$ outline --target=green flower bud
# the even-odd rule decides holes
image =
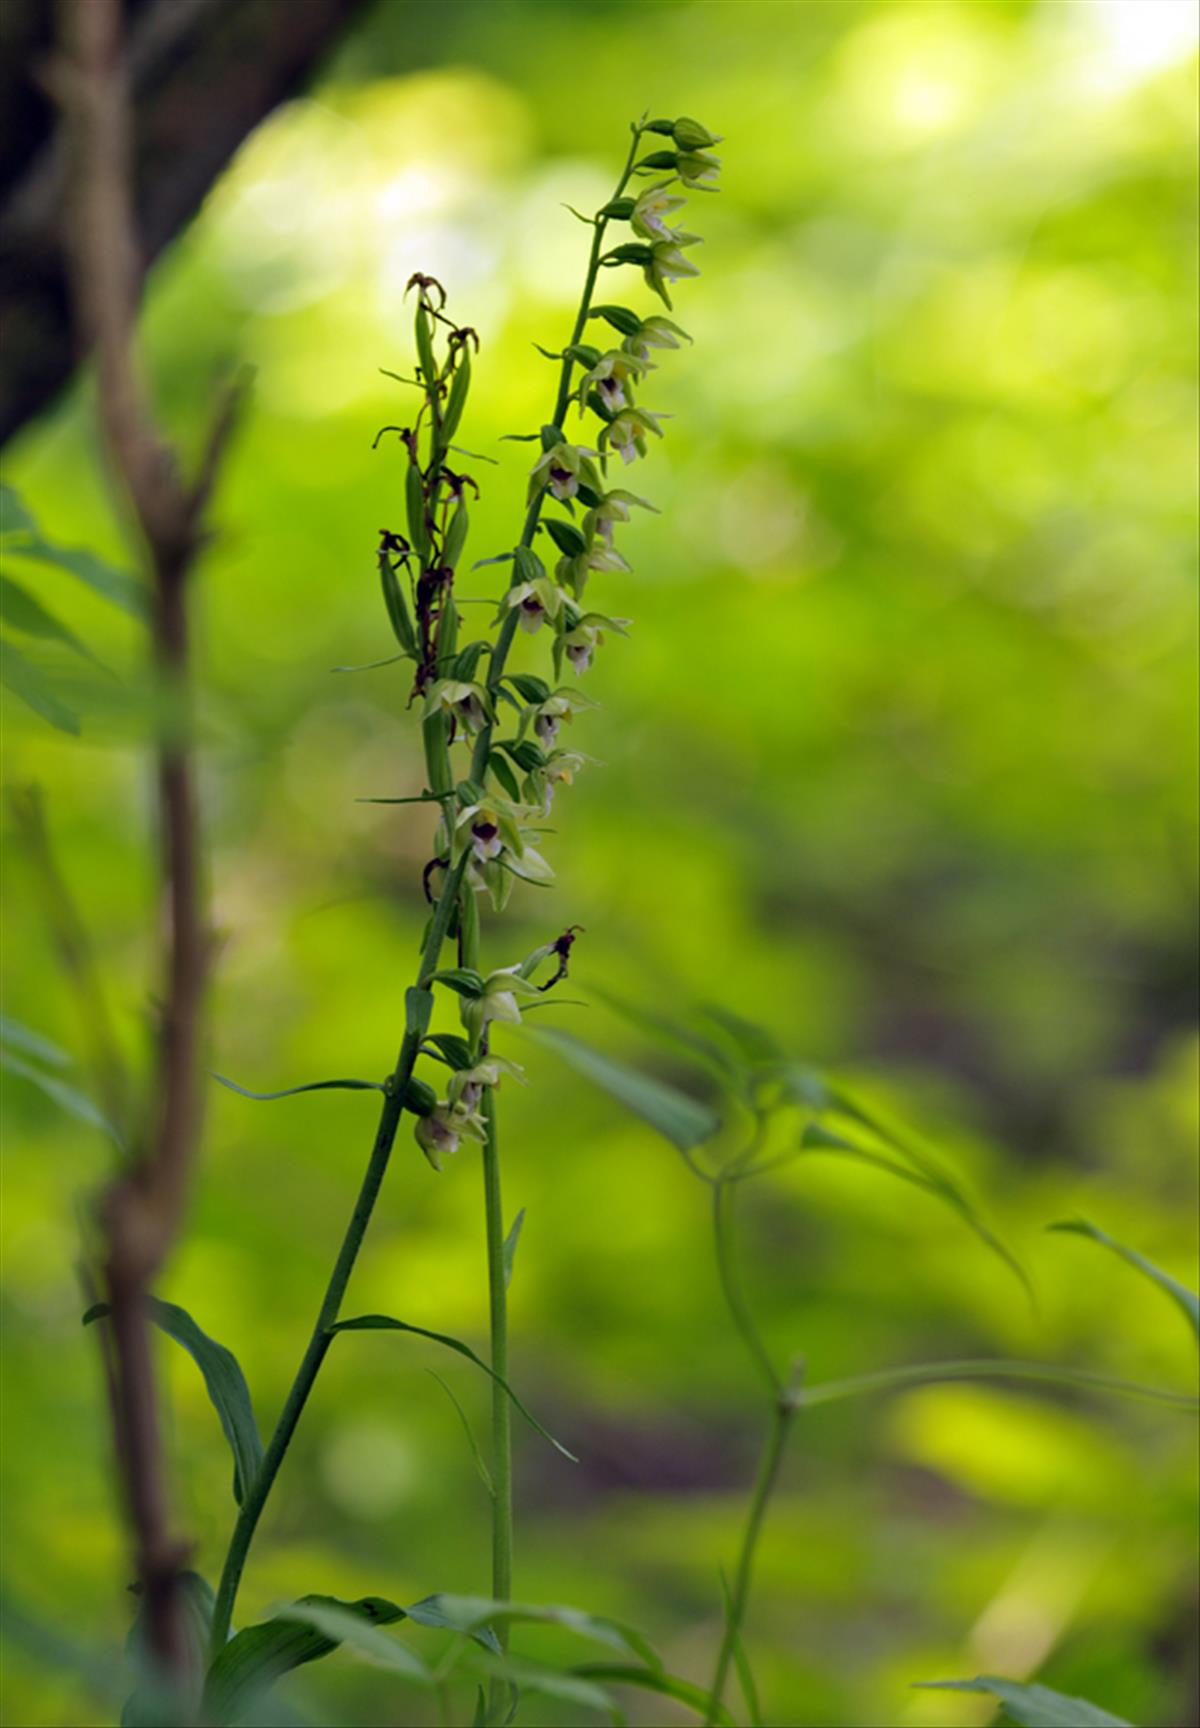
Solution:
[[[679,155],[676,165],[678,176],[685,186],[694,189],[716,190],[715,182],[719,173],[721,164],[718,158],[702,151],[693,151]]]
[[[682,152],[691,152],[702,150],[721,141],[721,136],[713,134],[699,122],[689,117],[680,117],[674,124],[672,131],[673,141]]]

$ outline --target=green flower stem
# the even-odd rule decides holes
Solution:
[[[751,1587],[758,1540],[778,1474],[790,1428],[798,1406],[777,1373],[742,1291],[736,1260],[734,1234],[734,1208],[738,1175],[756,1155],[764,1133],[764,1119],[760,1117],[749,1145],[728,1167],[726,1172],[712,1180],[714,1241],[721,1289],[734,1324],[755,1367],[770,1389],[770,1416],[759,1469],[748,1509],[736,1574],[727,1607],[725,1629],[710,1690],[706,1728],[712,1728],[720,1716],[729,1667],[739,1643]]]
[[[236,1595],[254,1533],[331,1341],[330,1327],[335,1323],[386,1172],[403,1110],[403,1100],[428,1020],[411,1013],[384,1101],[367,1168],[309,1342],[254,1481],[249,1485],[231,1537],[213,1611],[211,1646],[214,1654],[222,1649],[228,1637]],[[422,955],[417,987],[436,970],[465,868],[466,856],[449,872],[432,918]]]
[[[751,1588],[757,1545],[769,1503],[778,1475],[795,1409],[786,1398],[780,1397],[773,1402],[770,1420],[749,1509],[736,1573],[727,1610],[725,1630],[718,1656],[705,1719],[706,1728],[713,1728],[719,1719],[729,1667],[740,1638]]]
[[[584,332],[599,271],[605,232],[610,218],[596,215],[593,239],[584,286],[568,348],[579,343]],[[498,689],[519,620],[517,609],[511,609],[502,623],[491,655],[487,685],[492,694]],[[554,425],[561,427],[567,411],[574,360],[569,352],[564,352],[557,395],[551,418]],[[471,778],[482,785],[486,773],[493,726],[490,722],[480,729],[473,752]],[[528,507],[519,545],[531,548],[537,528],[545,495],[545,488],[537,492]],[[635,124],[628,156],[611,202],[622,196],[632,174],[642,132]],[[518,580],[514,563],[512,586]]]
[[[513,1532],[511,1415],[510,1401],[500,1382],[508,1380],[507,1294],[504,1261],[504,1230],[499,1153],[493,1093],[490,1088],[483,1093],[482,1108],[487,1130],[483,1159],[490,1326],[490,1354],[493,1373],[491,1423],[493,1496],[492,1597],[499,1602],[511,1599]],[[492,1717],[500,1721],[507,1685],[498,1681],[493,1686]],[[495,1628],[502,1647],[507,1649],[507,1622]]]

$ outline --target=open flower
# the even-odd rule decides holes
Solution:
[[[439,680],[429,689],[425,710],[426,717],[440,711],[462,725],[466,733],[472,734],[480,730],[489,719],[487,693],[480,684],[457,680]]]
[[[715,182],[721,167],[720,159],[703,150],[698,149],[683,152],[677,158],[676,171],[683,184],[689,188],[703,190],[716,190]]]
[[[595,649],[603,643],[605,629],[610,629],[621,635],[627,634],[628,619],[619,619],[594,612],[581,616],[573,627],[562,634],[562,649],[576,673],[582,673],[589,668]]]
[[[473,1112],[477,1108],[485,1088],[497,1086],[503,1075],[510,1075],[520,1083],[525,1084],[524,1070],[518,1064],[496,1055],[490,1054],[470,1068],[459,1070],[452,1074],[447,1084],[447,1094],[451,1102]]]
[[[457,1151],[461,1138],[466,1137],[481,1143],[486,1140],[486,1125],[471,1105],[447,1102],[437,1105],[431,1113],[418,1119],[415,1128],[415,1137],[432,1167],[437,1171],[441,1170],[441,1157]]]
[[[675,231],[668,226],[667,219],[678,209],[682,208],[687,201],[681,196],[672,194],[668,191],[669,181],[664,181],[650,188],[639,197],[629,218],[635,233],[646,239],[669,239],[674,237]]]
[[[554,497],[563,502],[576,497],[581,481],[590,486],[589,470],[594,473],[590,459],[597,453],[593,450],[563,442],[556,445],[544,453],[531,471],[531,494],[535,495],[541,488],[548,487]]]
[[[555,790],[559,784],[571,784],[576,773],[591,759],[581,753],[563,749],[551,751],[543,765],[528,776],[525,782],[524,790],[531,803],[539,800],[543,815],[548,815],[552,806]]]
[[[521,975],[518,966],[493,971],[484,981],[481,993],[477,996],[463,998],[460,1011],[463,1024],[473,1038],[478,1038],[491,1022],[521,1023],[521,1013],[517,997],[537,995],[536,987]]]
[[[579,394],[581,403],[586,401],[590,389],[594,389],[607,410],[614,413],[631,404],[633,398],[629,389],[631,381],[641,376],[646,369],[645,363],[632,353],[622,350],[614,350],[604,355],[581,380]]]
[[[626,338],[622,347],[648,364],[651,349],[678,349],[681,345],[681,340],[691,342],[690,336],[671,320],[659,315],[654,315],[642,321],[636,333]]]
[[[685,256],[684,248],[699,242],[699,236],[677,234],[672,239],[656,241],[650,249],[652,255],[643,263],[643,272],[646,283],[670,308],[671,302],[665,284],[681,279],[694,277],[700,274],[699,267]]]
[[[469,848],[474,863],[483,864],[499,857],[506,848],[519,852],[522,843],[519,822],[520,808],[501,798],[489,797],[488,801],[469,805],[460,812],[456,820],[453,852],[456,857]]]
[[[507,592],[501,606],[501,616],[508,611],[518,608],[520,628],[530,633],[536,633],[546,619],[556,619],[562,604],[562,591],[549,577],[540,577],[511,587]]]
[[[628,464],[646,454],[646,433],[651,432],[658,436],[663,436],[659,422],[660,417],[641,409],[629,409],[605,426],[601,434],[601,447],[610,446],[620,454],[624,463]]]
[[[635,506],[658,513],[655,507],[647,500],[624,489],[615,489],[606,493],[599,505],[587,513],[584,520],[584,535],[599,535],[608,546],[612,546],[614,527],[618,523],[623,524],[629,522],[631,508]]]
[[[551,750],[556,744],[560,727],[564,721],[569,722],[576,711],[597,706],[594,701],[580,692],[565,688],[560,688],[541,704],[525,712],[532,716],[533,729],[538,742],[544,750]]]

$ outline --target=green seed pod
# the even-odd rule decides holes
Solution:
[[[379,564],[382,589],[386,607],[394,634],[401,647],[406,653],[415,654],[417,646],[414,629],[402,588],[386,554],[380,553]]]
[[[438,667],[440,675],[444,677],[451,675],[449,668],[456,657],[459,620],[459,614],[451,599],[447,599],[443,609],[438,631]]]
[[[565,556],[574,557],[586,550],[586,541],[579,528],[564,519],[544,517],[543,524],[558,548]]]
[[[430,790],[439,795],[452,791],[453,777],[449,758],[448,739],[448,719],[444,712],[439,710],[425,717],[422,723],[423,743],[426,762],[426,770]]]
[[[460,557],[468,534],[469,518],[464,499],[460,500],[447,528],[443,551],[443,562],[452,569],[456,566]]]
[[[461,358],[452,378],[441,426],[441,442],[443,446],[449,443],[458,427],[464,410],[471,382],[471,367],[469,350],[464,346],[461,350]]]
[[[404,1108],[421,1117],[426,1117],[432,1114],[438,1102],[435,1090],[426,1082],[414,1076],[409,1079],[404,1096]]]
[[[649,155],[641,159],[637,166],[658,169],[674,169],[677,161],[677,153],[672,150],[654,151]]]
[[[635,206],[635,200],[630,197],[620,197],[611,201],[602,208],[599,214],[605,218],[620,220],[628,219]]]
[[[431,391],[437,376],[437,369],[433,349],[431,324],[428,313],[423,303],[418,303],[415,318],[415,338],[422,375],[427,391]]]
[[[645,123],[641,130],[662,135],[671,136],[676,122],[670,119],[658,118]]]
[[[421,470],[416,462],[411,462],[406,475],[406,503],[410,538],[419,556],[425,559],[430,549],[425,512],[425,497]]]
[[[618,305],[606,304],[593,308],[589,314],[591,318],[600,317],[626,337],[638,335],[643,322],[639,315],[627,308]]]

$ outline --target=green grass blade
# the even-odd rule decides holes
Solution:
[[[913,1684],[923,1688],[952,1690],[993,1696],[1002,1703],[1006,1717],[1021,1728],[1132,1728],[1127,1721],[1083,1699],[1060,1693],[1039,1685],[1022,1684],[991,1676],[980,1676],[970,1680],[919,1682]]]
[[[338,1322],[329,1328],[330,1333],[353,1331],[388,1330],[406,1332],[435,1341],[463,1356],[480,1368],[499,1385],[528,1424],[568,1460],[576,1464],[579,1460],[564,1446],[535,1418],[508,1383],[499,1375],[472,1349],[460,1339],[440,1332],[403,1322],[388,1316],[373,1314]]]
[[[589,1046],[572,1035],[557,1029],[527,1030],[527,1035],[556,1052],[567,1064],[649,1124],[680,1151],[685,1153],[713,1136],[720,1127],[720,1119],[709,1108],[675,1088]]]
[[[916,1385],[966,1380],[1025,1380],[1106,1393],[1165,1404],[1183,1410],[1200,1411],[1200,1400],[1191,1395],[1117,1378],[1089,1370],[1025,1360],[1000,1358],[996,1359],[969,1359],[902,1366],[799,1387],[792,1396],[801,1410],[854,1397]]]

